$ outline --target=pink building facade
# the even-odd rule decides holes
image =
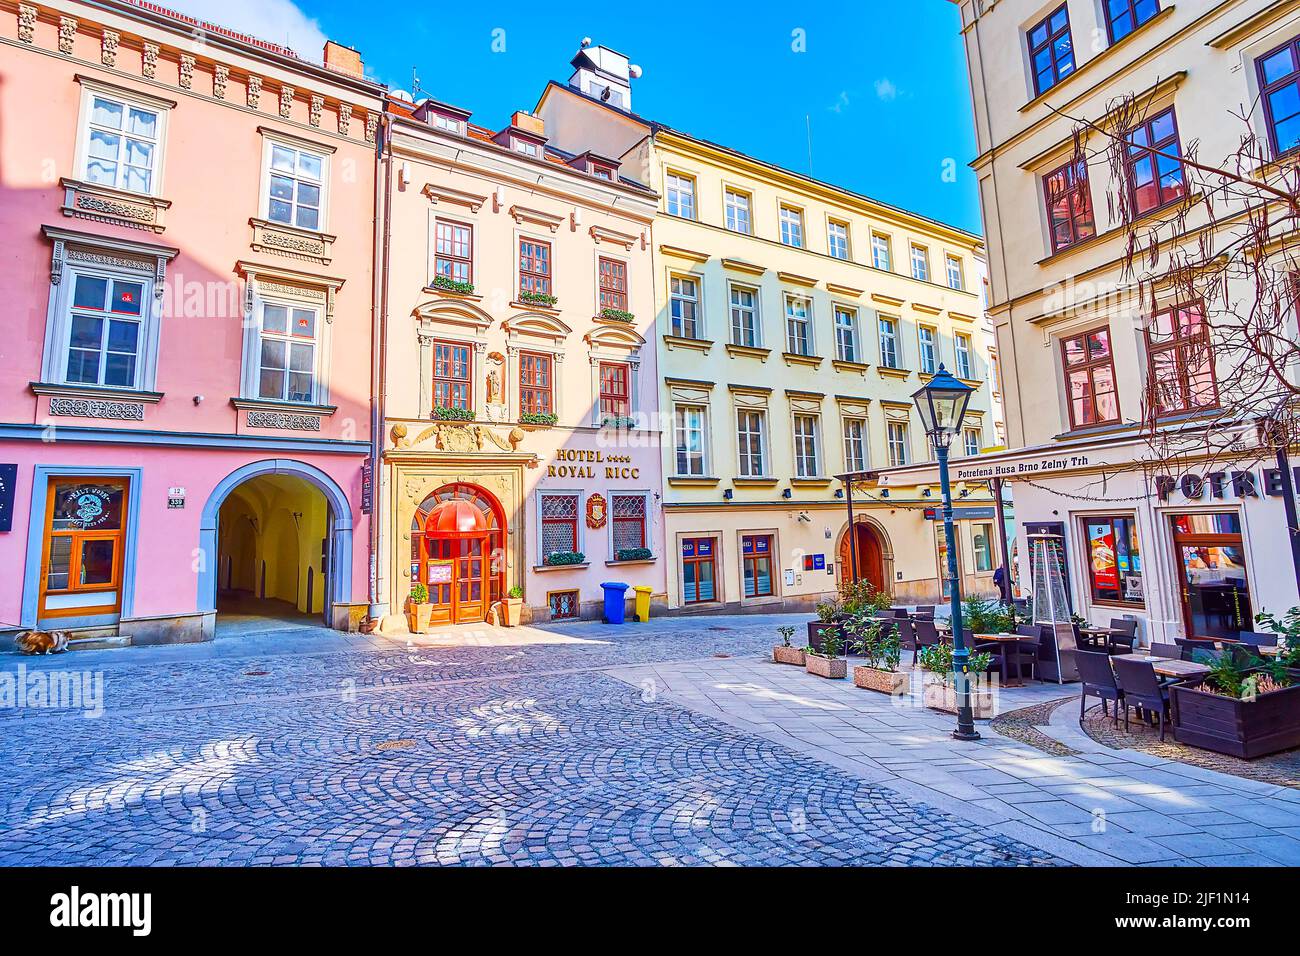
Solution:
[[[320,66],[279,47],[190,20],[144,2],[0,3],[0,223],[6,238],[0,264],[0,292],[9,309],[0,360],[0,633],[35,627],[69,629],[77,636],[119,635],[139,643],[210,639],[220,613],[266,606],[345,627],[367,611],[370,527],[362,495],[371,447],[375,141],[383,100],[353,50],[330,43]]]

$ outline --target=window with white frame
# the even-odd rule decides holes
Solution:
[[[879,316],[879,327],[881,358],[881,367],[899,369],[898,334],[898,320],[887,316]]]
[[[931,327],[922,325],[918,327],[920,371],[927,374],[936,374],[938,362],[936,340],[936,331]]]
[[[166,111],[129,98],[95,90],[87,90],[88,101],[84,111],[82,177],[86,182],[137,193],[155,195],[160,168],[162,132]]]
[[[820,475],[818,424],[817,415],[797,414],[793,416],[795,453],[795,466],[796,478],[814,478]]]
[[[512,146],[513,150],[519,153],[532,158],[539,158],[541,154],[541,146],[535,141],[520,137],[512,137]]]
[[[871,240],[873,267],[885,271],[892,271],[892,257],[889,237],[878,233],[873,233]]]
[[[674,440],[676,475],[684,477],[703,477],[706,473],[707,421],[707,410],[704,406],[690,405],[677,405],[674,410]]]
[[[647,529],[647,495],[643,492],[635,493],[612,493],[610,497],[610,517],[612,554],[615,560],[627,560],[626,552],[649,548]]]
[[[665,201],[668,214],[689,219],[695,219],[695,180],[690,177],[674,173],[667,173],[665,179]]]
[[[737,415],[739,468],[739,474],[743,477],[761,477],[766,475],[765,448],[765,415],[761,410],[749,409],[739,409]]]
[[[860,361],[859,355],[857,329],[857,314],[855,309],[836,305],[834,309],[834,323],[837,358],[841,361],[855,363]]]
[[[316,400],[317,336],[318,313],[315,308],[302,305],[262,301],[259,328],[259,361],[257,397],[265,400],[310,404]]]
[[[792,354],[806,356],[813,355],[811,323],[810,313],[811,303],[809,299],[800,296],[786,295],[785,300],[787,343],[787,351]]]
[[[141,278],[125,278],[108,274],[74,271],[71,276],[72,295],[68,315],[67,355],[62,380],[68,384],[82,384],[131,389],[140,388],[141,353],[150,285]]]
[[[699,337],[699,284],[697,279],[693,277],[673,275],[670,280],[670,299],[671,335],[694,339]]]
[[[464,135],[466,130],[465,120],[442,112],[432,112],[431,116],[433,124],[436,128],[458,135]]]
[[[780,239],[783,244],[799,248],[803,248],[803,214],[801,210],[793,207],[782,205],[779,213]]]
[[[968,427],[963,429],[963,450],[965,455],[970,456],[980,455],[981,449],[981,433],[979,428]]]
[[[729,291],[730,302],[732,341],[735,345],[756,348],[761,346],[759,319],[758,290],[754,287],[732,284]]]
[[[272,141],[269,145],[267,177],[266,218],[270,221],[318,232],[324,227],[325,170],[326,160],[324,155],[286,143]]]
[[[848,223],[832,219],[828,221],[828,251],[831,256],[838,259],[846,260],[850,258],[849,227]]]
[[[472,284],[472,226],[462,223],[438,219],[435,224],[435,256],[434,271],[435,277],[442,277],[455,282]]]
[[[728,188],[724,195],[725,217],[726,229],[748,235],[752,235],[751,204],[751,198],[749,194]]]
[[[974,378],[971,346],[971,340],[969,336],[963,333],[954,333],[955,365],[958,378],[970,380]]]
[[[851,472],[865,471],[866,465],[865,421],[860,418],[844,418],[843,425],[844,455],[846,471]]]
[[[964,290],[964,274],[961,259],[952,255],[946,255],[946,268],[947,282],[949,287],[955,290]]]
[[[909,460],[908,447],[908,428],[906,422],[890,421],[887,425],[887,446],[889,465],[893,467],[907,464]]]
[[[923,281],[929,281],[929,264],[928,251],[925,247],[914,244],[911,247],[911,265],[913,278]]]

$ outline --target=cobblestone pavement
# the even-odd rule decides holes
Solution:
[[[776,624],[799,617],[673,620],[621,630],[586,624],[563,628],[565,637],[600,642],[511,647],[408,647],[323,631],[249,632],[205,646],[80,652],[49,658],[0,657],[0,676],[23,666],[39,680],[59,671],[103,672],[104,714],[90,720],[74,709],[0,709],[0,765],[5,769],[0,814],[0,864],[422,864],[1025,865],[1063,863],[1051,853],[979,826],[809,755],[667,700],[652,689],[612,678],[605,669],[675,661],[745,659],[758,664]]]

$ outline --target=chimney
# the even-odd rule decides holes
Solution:
[[[544,120],[526,111],[516,111],[513,115],[511,121],[512,126],[525,132],[541,137],[545,136]]]
[[[571,61],[574,71],[569,81],[569,87],[615,108],[626,111],[631,111],[631,81],[643,75],[640,67],[630,63],[626,56],[605,46],[593,45],[591,38],[584,38],[579,51]]]
[[[362,60],[358,51],[327,39],[323,55],[324,65],[329,69],[360,78],[364,78],[364,70]]]

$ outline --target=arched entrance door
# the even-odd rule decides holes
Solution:
[[[432,610],[431,623],[471,623],[485,620],[492,604],[503,599],[504,588],[506,523],[500,504],[489,492],[475,485],[458,483],[442,487],[423,502],[414,516],[412,526],[412,580],[427,584]]]
[[[853,582],[864,580],[868,582],[877,590],[886,590],[886,582],[884,549],[878,533],[874,527],[865,521],[857,521],[851,529],[846,529],[841,539],[839,554],[842,581]],[[850,549],[856,545],[856,576],[854,572],[854,555]]]

